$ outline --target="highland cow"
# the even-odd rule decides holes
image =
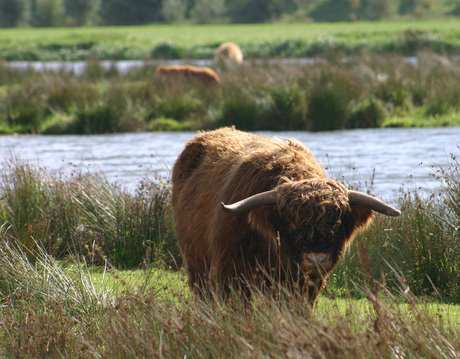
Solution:
[[[273,141],[265,137],[239,131],[232,128],[223,128],[213,131],[201,133],[188,142],[174,165],[172,177],[173,190],[172,197],[175,219],[175,231],[185,261],[191,288],[199,295],[206,295],[217,288],[226,296],[234,287],[249,297],[248,283],[256,285],[264,290],[268,290],[276,283],[299,295],[312,305],[323,288],[331,270],[335,268],[345,250],[349,246],[357,232],[369,225],[373,218],[373,211],[395,217],[401,213],[380,200],[362,193],[349,190],[343,185],[327,177],[309,149],[296,140],[288,139]]]
[[[220,45],[216,52],[214,58],[214,62],[215,66],[218,66],[230,69],[242,64],[243,60],[243,55],[239,46],[233,43],[228,42]]]
[[[197,67],[189,65],[162,65],[157,67],[156,73],[160,76],[166,79],[170,79],[174,81],[178,80],[195,81],[199,82],[205,85],[221,85],[221,80],[215,71],[210,68],[206,67]]]

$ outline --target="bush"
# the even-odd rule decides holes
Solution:
[[[337,129],[344,129],[347,115],[347,103],[343,93],[341,93],[334,88],[329,86],[325,86],[317,89],[310,94],[309,98],[308,113],[307,113],[309,124],[309,129],[313,131],[329,131]]]
[[[96,134],[117,132],[119,125],[119,113],[107,103],[98,103],[100,104],[90,105],[83,109],[81,109],[77,112],[76,123],[76,134]]]
[[[0,0],[0,27],[14,27],[26,24],[29,20],[30,16],[30,3],[26,0]]]
[[[181,58],[183,57],[184,49],[177,46],[174,42],[170,41],[166,41],[166,42],[159,43],[159,44],[155,46],[151,53],[151,57],[153,58],[168,59],[176,59]]]
[[[45,27],[62,26],[64,22],[65,14],[64,4],[63,0],[36,0],[34,10],[32,15],[34,26]]]
[[[457,125],[460,99],[460,70],[450,59],[425,53],[419,56],[419,66],[415,67],[398,57],[381,58],[367,54],[343,63],[331,57],[328,61],[310,66],[282,63],[240,67],[233,72],[221,72],[222,86],[211,88],[195,82],[177,81],[165,81],[156,75],[154,66],[133,69],[128,74],[121,74],[115,69],[105,69],[96,61],[91,63],[82,75],[64,73],[26,71],[19,72],[0,65],[0,132],[42,133],[103,133],[146,130],[150,122],[150,129],[165,128],[164,123],[150,121],[164,118],[187,124],[184,129],[204,129],[233,124],[248,130],[312,130],[316,131],[348,128],[380,126],[387,116],[393,119],[399,117],[416,119],[404,122],[409,126],[448,125]]]
[[[74,134],[77,130],[77,126],[75,118],[66,114],[62,113],[56,113],[49,116],[44,120],[40,126],[40,133],[45,134],[51,135]]]
[[[236,88],[232,88],[225,91],[226,95],[224,97],[224,101],[222,105],[222,112],[221,117],[217,121],[217,127],[234,125],[237,129],[250,131],[255,129],[256,127],[259,111],[259,107],[253,95]]]
[[[151,121],[148,125],[148,130],[157,132],[178,131],[192,131],[194,128],[194,123],[187,121],[181,123],[173,119],[165,118],[158,118]]]
[[[366,98],[359,100],[355,102],[351,101],[349,108],[349,117],[347,121],[346,128],[368,128],[379,127],[382,123],[386,116],[385,106],[382,101],[373,97],[366,97]]]
[[[39,85],[28,84],[28,85],[20,88],[15,86],[9,91],[5,97],[5,112],[6,123],[18,132],[27,133],[37,133],[39,128],[39,123],[47,113],[46,104],[44,97],[45,95]]]
[[[267,109],[262,117],[258,122],[257,127],[262,130],[285,131],[288,130],[303,130],[307,129],[307,101],[305,91],[296,86],[275,87],[271,93],[271,100]]]

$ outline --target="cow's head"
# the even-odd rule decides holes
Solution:
[[[302,274],[314,282],[325,276],[336,266],[343,252],[358,230],[365,227],[373,217],[373,211],[396,217],[401,213],[389,205],[373,197],[360,192],[347,190],[343,185],[332,180],[321,178],[317,179],[306,179],[297,181],[285,180],[273,190],[266,192],[260,193],[229,205],[222,204],[225,211],[236,213],[249,211],[265,206],[274,206],[269,216],[269,224],[263,224],[264,228],[279,238],[291,263],[294,263]]]

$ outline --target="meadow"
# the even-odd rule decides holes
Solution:
[[[82,75],[64,72],[13,70],[0,61],[0,133],[72,134],[210,129],[231,124],[243,130],[302,130],[317,131],[334,129],[397,126],[446,126],[459,125],[460,73],[456,57],[460,52],[460,32],[456,19],[381,22],[220,25],[159,25],[124,27],[42,28],[0,29],[0,59],[7,61],[19,60],[36,61],[43,60],[88,61],[89,65]],[[151,65],[122,74],[114,68],[107,70],[100,66],[99,60],[134,59],[138,60],[197,59],[212,59],[217,47],[226,40],[240,44],[247,63],[234,72],[216,69],[224,85],[219,89],[209,89],[199,83],[165,82],[155,76],[155,66]],[[255,60],[314,57],[318,61],[312,66],[277,63],[255,64]],[[405,56],[417,56],[418,63],[415,67],[405,60]]]
[[[255,357],[330,358],[460,357],[460,153],[453,153],[449,167],[432,169],[439,183],[439,192],[429,194],[420,189],[400,189],[396,205],[403,210],[398,218],[379,216],[369,230],[358,236],[338,268],[333,273],[315,308],[309,309],[291,295],[264,297],[253,287],[254,301],[249,308],[239,301],[237,292],[228,303],[196,301],[189,291],[173,229],[173,214],[170,201],[171,187],[167,178],[151,178],[141,181],[133,192],[107,181],[103,173],[54,174],[37,165],[12,158],[0,178],[0,357],[171,358]],[[448,55],[457,53],[458,29],[454,20],[395,23],[212,26],[157,26],[118,28],[34,29],[0,29],[0,53],[8,60],[94,59],[84,74],[15,72],[0,63],[0,133],[50,134],[177,130],[192,130],[234,124],[241,129],[306,130],[386,126],[436,126],[459,125],[460,71]],[[230,40],[240,43],[247,57],[296,56],[320,54],[329,61],[310,67],[280,64],[241,68],[235,72],[221,72],[224,87],[211,90],[195,84],[182,86],[157,80],[154,66],[135,70],[126,75],[100,67],[97,59],[144,58],[210,58],[219,43]],[[402,60],[405,54],[418,54],[419,64],[416,68]],[[354,54],[354,61],[342,62],[343,54]],[[345,183],[350,189],[361,184]]]
[[[348,54],[354,54],[364,51],[384,53],[393,52],[413,56],[417,50],[430,50],[440,53],[459,54],[460,44],[460,31],[457,18],[446,18],[439,20],[359,22],[353,23],[313,23],[239,24],[197,25],[159,25],[116,27],[47,28],[0,29],[0,59],[11,61],[65,60],[69,61],[95,59],[146,59],[183,58],[210,59],[219,45],[227,41],[232,41],[240,45],[246,58],[263,58],[276,56],[287,57],[300,57],[321,55],[337,51]]]
[[[103,174],[77,173],[66,176],[51,173],[39,166],[12,159],[1,180],[0,243],[0,356],[5,357],[92,357],[96,358],[127,357],[216,357],[225,353],[225,357],[328,357],[349,358],[436,357],[457,358],[460,354],[460,246],[458,229],[460,225],[460,165],[456,154],[452,154],[451,164],[445,168],[435,168],[432,173],[439,180],[440,192],[431,194],[418,190],[401,190],[397,206],[402,209],[402,216],[394,218],[377,216],[375,223],[355,240],[349,252],[336,270],[313,311],[288,293],[283,296],[264,297],[254,288],[254,301],[250,308],[241,303],[236,292],[229,303],[196,301],[187,287],[172,228],[170,185],[162,178],[146,180],[132,193],[106,181]]]

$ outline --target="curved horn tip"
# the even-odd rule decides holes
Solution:
[[[387,212],[383,214],[390,216],[396,217],[401,215],[401,211],[397,209],[393,208],[389,208]]]
[[[221,205],[222,207],[225,212],[230,212],[228,213],[232,212],[232,208],[231,205],[227,205],[223,203],[225,202],[221,202]]]
[[[398,216],[402,213],[388,204],[374,197],[361,192],[349,190],[348,192],[349,200],[350,204],[354,204],[363,206],[368,208],[372,210],[388,216]]]

